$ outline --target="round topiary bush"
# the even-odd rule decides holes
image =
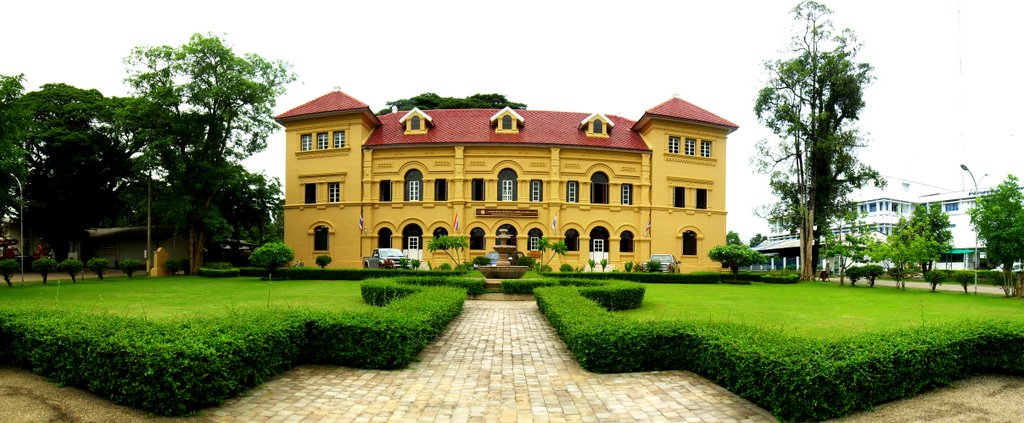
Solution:
[[[48,273],[55,271],[59,268],[59,263],[54,259],[47,257],[42,257],[32,262],[31,267],[33,271],[37,272],[41,275],[43,284],[47,284]]]
[[[446,263],[442,263],[442,264],[438,266],[438,270],[443,271],[450,271],[452,270],[452,266],[450,264]]]
[[[119,268],[131,279],[135,271],[142,269],[144,265],[141,261],[133,259],[123,259],[118,264]]]
[[[0,261],[0,273],[3,277],[8,286],[13,286],[10,279],[12,275],[19,271],[20,267],[18,262],[13,259],[5,259]]]
[[[108,259],[100,257],[93,257],[86,262],[86,267],[96,273],[100,280],[103,280],[105,271],[109,266],[110,263]]]
[[[59,268],[70,276],[73,282],[77,282],[77,275],[81,274],[84,267],[84,265],[80,260],[74,259],[69,258],[60,263]]]
[[[565,273],[569,273],[574,271],[574,270],[573,266],[567,263],[564,263],[560,265],[559,270],[560,272]]]
[[[253,265],[266,269],[268,279],[272,279],[273,272],[278,268],[285,265],[294,259],[294,250],[283,242],[271,242],[263,245],[252,252],[249,259]]]
[[[320,255],[315,258],[315,262],[320,268],[324,268],[332,262],[332,257],[328,255]]]

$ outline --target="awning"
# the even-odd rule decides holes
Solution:
[[[976,252],[975,251],[974,249],[954,249],[946,252],[948,254],[964,254]]]

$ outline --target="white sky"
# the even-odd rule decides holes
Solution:
[[[727,195],[728,229],[738,231],[744,240],[767,229],[767,223],[753,215],[754,209],[773,200],[765,176],[758,175],[749,163],[757,140],[773,136],[753,116],[753,99],[765,80],[762,61],[778,57],[794,30],[790,12],[796,1],[658,1],[374,2],[271,2],[257,1],[93,2],[36,0],[6,4],[0,34],[0,74],[25,73],[28,91],[52,81],[101,90],[105,95],[128,95],[123,60],[135,45],[183,45],[194,32],[222,34],[238,53],[249,52],[292,63],[298,76],[274,109],[279,113],[326,93],[335,85],[378,110],[388,101],[431,91],[446,97],[499,92],[534,109],[617,114],[635,120],[647,109],[676,94],[740,125],[728,142]],[[865,91],[867,104],[859,124],[871,141],[861,158],[885,175],[961,190],[965,180],[958,164],[966,163],[985,186],[997,183],[1010,172],[1022,177],[1024,126],[1024,24],[1024,3],[1010,0],[922,1],[831,0],[835,26],[853,28],[864,45],[860,59],[874,65],[876,81]],[[270,140],[270,149],[246,161],[249,168],[284,179],[283,131]]]

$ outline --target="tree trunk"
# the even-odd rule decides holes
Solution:
[[[813,232],[814,218],[813,210],[809,209],[804,212],[803,227],[801,231],[801,246],[800,250],[801,266],[801,270],[800,279],[810,281],[815,280],[813,272],[813,238],[814,240]]]
[[[189,227],[189,273],[192,275],[197,275],[203,263],[203,251],[205,244],[206,234],[204,230],[197,226],[194,225]]]

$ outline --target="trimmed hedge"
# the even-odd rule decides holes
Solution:
[[[213,278],[222,278],[235,277],[239,276],[240,272],[238,268],[219,269],[211,268],[204,268],[199,268],[198,276]]]
[[[569,277],[579,279],[616,280],[644,283],[692,284],[714,284],[719,283],[722,273],[716,272],[674,273],[604,272],[594,272],[590,273],[572,273],[570,276],[563,273],[542,273],[544,277],[561,278]]]
[[[385,278],[405,276],[426,276],[439,277],[464,276],[467,271],[443,271],[437,270],[427,271],[403,269],[348,269],[305,267],[294,267],[290,268],[279,269],[283,276],[292,280],[363,280],[375,278]]]
[[[198,318],[179,321],[157,321],[107,314],[58,311],[0,311],[0,362],[16,364],[61,384],[85,389],[121,404],[163,415],[186,415],[196,410],[215,405],[299,363],[316,363],[386,369],[404,367],[461,312],[466,293],[461,289],[441,287],[418,287],[385,281],[369,282],[371,289],[401,291],[406,295],[391,297],[386,306],[365,311],[329,312],[302,310],[246,312],[211,318]]]
[[[778,275],[774,275],[766,274],[761,276],[760,280],[765,283],[774,284],[794,284],[798,282],[800,278],[800,274]]]
[[[639,308],[642,304],[646,289],[643,285],[637,283],[614,280],[608,281],[604,280],[582,279],[576,278],[572,275],[554,279],[534,280],[502,280],[502,289],[505,294],[532,294],[535,288],[556,286],[575,287],[581,296],[595,302],[602,307],[609,311],[618,311]]]
[[[486,292],[484,279],[467,279],[439,276],[435,276],[431,274],[426,276],[406,277],[397,278],[393,279],[396,283],[421,286],[444,286],[460,288],[464,289],[468,295],[480,295]]]
[[[515,279],[511,280],[501,280],[501,289],[503,294],[519,295],[532,294],[534,289],[538,287],[557,286],[558,284],[555,280],[547,279]]]
[[[989,372],[1024,374],[1024,322],[961,322],[888,332],[867,334],[835,340],[821,340],[790,336],[742,324],[701,321],[637,321],[621,318],[584,299],[573,288],[549,287],[535,290],[538,305],[584,369],[606,373],[677,369],[696,372],[768,410],[783,420],[810,421],[843,416],[882,403],[909,396],[975,373]]]

